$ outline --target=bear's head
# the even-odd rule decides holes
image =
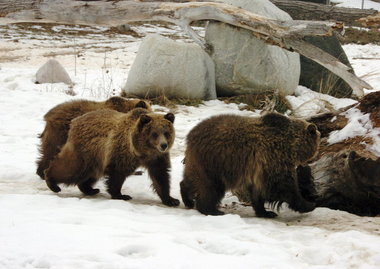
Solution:
[[[119,112],[126,113],[130,111],[135,108],[143,108],[148,110],[151,111],[151,106],[148,101],[146,101],[138,99],[128,99],[121,97],[115,96],[108,99],[105,104],[106,104],[107,108],[115,110]]]
[[[175,135],[175,131],[173,125],[175,117],[173,113],[168,113],[165,115],[153,113],[148,113],[146,114],[142,114],[139,119],[137,125],[137,130],[134,131],[133,140],[134,146],[138,153],[142,155],[154,155],[168,153],[174,142]]]
[[[277,133],[283,137],[279,138],[284,142],[289,144],[292,152],[292,159],[296,162],[296,166],[297,165],[305,163],[316,155],[318,151],[320,140],[320,133],[317,129],[316,125],[303,120],[293,118],[289,118],[281,114],[275,112],[271,112],[266,114],[262,117],[262,121],[264,125],[276,128],[281,132]]]

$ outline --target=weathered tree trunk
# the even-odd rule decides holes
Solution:
[[[343,129],[347,125],[348,120],[345,116],[346,112],[351,109],[358,109],[364,114],[369,113],[369,118],[374,128],[380,128],[380,92],[375,92],[367,95],[361,99],[358,103],[347,107],[335,112],[327,113],[311,117],[307,120],[316,124],[321,132],[321,143],[318,155],[308,166],[299,166],[297,169],[298,181],[301,193],[306,200],[317,202],[317,206],[347,211],[358,215],[375,216],[380,214],[380,159],[379,154],[368,148],[377,142],[370,137],[356,136],[337,143],[331,144],[327,141],[331,132]],[[248,191],[241,190],[235,193],[242,202],[249,203],[250,195]]]
[[[292,18],[296,20],[321,20],[340,21],[346,24],[351,25],[359,25],[361,24],[355,20],[380,13],[376,10],[370,9],[346,8],[320,4],[314,3],[305,2],[293,0],[269,0],[273,3],[278,7],[291,15]]]
[[[180,26],[199,44],[204,48],[208,48],[204,40],[195,33],[190,26],[190,22],[202,20],[214,20],[224,22],[228,24],[250,30],[258,38],[269,44],[278,46],[288,50],[297,52],[317,62],[342,78],[349,84],[357,96],[363,96],[363,88],[371,89],[370,85],[349,72],[349,68],[336,59],[322,50],[304,41],[302,37],[316,35],[331,35],[334,30],[340,30],[344,27],[340,23],[309,21],[282,21],[272,20],[232,6],[220,3],[206,2],[173,3],[165,2],[144,2],[127,0],[109,1],[105,0],[91,1],[59,0],[3,0],[0,5],[0,14],[11,21],[42,22],[47,21],[52,22],[76,24],[92,24],[113,26],[135,21],[146,21],[159,20],[174,23]]]

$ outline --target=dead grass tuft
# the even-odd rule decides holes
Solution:
[[[347,44],[351,43],[360,44],[362,45],[371,43],[374,44],[380,45],[380,33],[379,29],[368,29],[370,30],[362,29],[364,30],[349,27],[345,29],[345,33],[343,37],[341,37],[341,43],[343,44]]]
[[[163,106],[172,109],[176,108],[178,104],[179,105],[192,106],[197,107],[203,103],[203,100],[199,99],[181,98],[176,98],[168,97],[164,94],[161,94],[155,97],[145,96],[144,99],[148,100],[153,104]],[[122,91],[121,96],[127,98],[140,98],[138,96],[126,93],[125,91]]]
[[[319,83],[319,92],[325,94],[339,98],[352,98],[352,90],[346,89],[341,79],[337,76],[331,73],[328,73],[327,75],[323,77]]]
[[[229,97],[219,97],[218,100],[220,100],[227,104],[232,103],[243,104],[240,108],[240,110],[250,110],[248,111],[263,110],[271,111],[275,110],[280,113],[284,113],[290,109],[291,107],[285,97],[279,94],[271,92],[265,92],[267,93],[253,94],[248,94],[240,95]],[[199,99],[181,98],[175,98],[169,97],[164,94],[162,94],[153,97],[149,96],[144,96],[143,98],[148,100],[157,105],[163,106],[168,108],[173,109],[180,105],[197,107],[203,103],[203,100]],[[121,96],[127,98],[142,98],[135,95],[129,94],[122,90]]]
[[[219,97],[218,99],[223,101],[227,103],[246,104],[239,109],[243,110],[247,110],[251,111],[260,110],[268,110],[270,111],[275,110],[280,113],[284,113],[290,109],[290,105],[284,96],[277,93],[271,92],[266,92],[262,93],[257,93],[247,94],[229,97]]]

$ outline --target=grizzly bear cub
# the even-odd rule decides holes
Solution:
[[[107,177],[107,190],[113,199],[130,200],[131,196],[121,194],[121,188],[126,178],[130,175],[140,166],[146,167],[153,182],[153,187],[164,204],[170,206],[178,206],[180,201],[169,196],[170,188],[170,178],[169,174],[170,164],[169,151],[174,141],[175,133],[173,125],[175,117],[171,112],[165,115],[153,113],[143,108],[137,108],[127,113],[121,113],[114,110],[104,109],[91,112],[72,120],[67,141],[59,153],[50,163],[49,168],[45,170],[45,179],[48,186],[52,191],[58,192],[62,189],[56,184],[63,183],[69,185],[77,185],[84,194],[93,195],[98,193],[100,189],[93,189],[93,185],[103,176]]]
[[[41,142],[39,149],[41,156],[37,162],[37,169],[36,173],[44,180],[44,170],[48,168],[50,161],[56,156],[67,139],[68,133],[70,126],[71,120],[84,114],[99,109],[110,109],[125,113],[137,107],[145,108],[149,110],[151,109],[149,104],[145,101],[137,99],[127,99],[120,97],[112,97],[103,102],[99,102],[84,100],[78,100],[66,102],[58,105],[45,114],[44,119],[46,122],[45,128],[43,132],[40,136]]]
[[[224,213],[218,210],[219,203],[224,196],[226,190],[249,189],[252,204],[257,216],[271,218],[278,215],[273,212],[265,210],[264,205],[266,201],[279,205],[283,202],[288,203],[290,208],[303,213],[311,211],[315,208],[315,204],[302,199],[297,183],[296,166],[309,160],[316,154],[319,146],[320,135],[315,125],[302,120],[291,119],[277,113],[269,113],[263,116],[255,118],[232,115],[223,115],[215,116],[205,120],[192,129],[187,137],[187,145],[185,156],[184,179],[180,184],[182,199],[187,208],[194,208],[194,202],[199,212],[209,215],[220,215]]]

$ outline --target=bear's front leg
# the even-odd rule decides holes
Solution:
[[[170,177],[169,173],[170,165],[170,159],[169,154],[165,154],[155,159],[151,160],[145,164],[148,170],[149,175],[151,178],[153,183],[153,187],[156,192],[161,199],[163,203],[168,206],[179,206],[179,200],[174,198],[170,196]]]
[[[129,200],[133,198],[129,195],[125,195],[121,194],[121,189],[124,182],[127,176],[133,172],[132,170],[132,172],[128,174],[122,173],[118,171],[113,167],[112,166],[107,168],[108,180],[106,181],[107,189],[108,193],[110,194],[112,199],[125,200]]]
[[[98,194],[100,190],[98,189],[94,189],[93,186],[97,181],[97,179],[93,178],[89,178],[89,179],[77,185],[81,192],[82,192],[86,195],[94,195]]]
[[[316,205],[315,203],[305,200],[301,195],[299,188],[296,169],[295,168],[287,171],[283,171],[281,174],[277,175],[277,181],[280,184],[276,184],[276,186],[271,188],[273,197],[277,197],[277,199],[272,199],[275,200],[283,201],[288,203],[290,209],[303,213],[309,212],[315,209]],[[268,182],[276,182],[276,180],[270,179],[269,178]]]

